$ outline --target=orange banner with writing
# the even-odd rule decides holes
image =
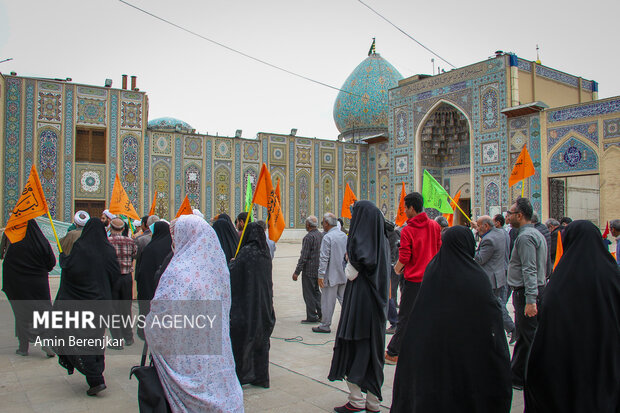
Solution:
[[[525,144],[512,170],[509,180],[509,186],[512,186],[521,181],[535,174],[535,169],[531,158]]]
[[[30,220],[47,213],[48,209],[47,203],[44,194],[36,168],[33,164],[31,168],[30,174],[22,193],[11,213],[10,217],[6,225],[5,233],[8,239],[13,243],[19,242],[25,237],[27,228],[27,222]]]
[[[133,219],[140,220],[140,217],[131,203],[128,196],[123,187],[120,181],[118,174],[116,174],[115,181],[113,186],[112,195],[109,207],[109,212],[116,215],[123,215],[129,218]]]
[[[267,208],[268,212],[268,218],[269,238],[275,242],[278,241],[285,227],[285,222],[279,200],[279,196],[273,188],[271,176],[265,164],[263,163],[256,186],[252,202],[254,204],[260,205]]]

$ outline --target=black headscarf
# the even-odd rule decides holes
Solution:
[[[213,224],[213,228],[215,231],[226,257],[227,264],[234,257],[239,240],[239,235],[230,218],[227,214],[220,214],[217,219]]]
[[[60,286],[55,300],[111,300],[111,287],[120,275],[120,268],[114,247],[109,243],[103,223],[97,218],[91,218],[86,224],[79,239],[75,243],[70,255],[60,254],[60,265],[62,270]]]
[[[449,412],[506,413],[510,411],[512,395],[510,361],[507,341],[503,331],[502,316],[498,300],[493,294],[489,280],[484,271],[473,259],[475,252],[475,240],[470,230],[461,226],[448,228],[442,235],[442,246],[438,253],[427,266],[411,317],[405,331],[402,348],[396,368],[391,412]]]
[[[35,220],[28,220],[26,234],[23,240],[9,245],[3,263],[3,289],[9,300],[50,300],[50,294],[48,274],[54,267],[57,262],[50,244],[41,231]]]
[[[569,224],[562,234],[563,254],[545,289],[539,309],[538,328],[532,345],[526,374],[525,397],[527,411],[551,413],[590,412],[620,412],[620,275],[617,265],[603,244],[599,229],[591,222],[578,220]]]
[[[380,210],[370,201],[358,201],[353,208],[347,244],[347,255],[352,266],[359,271],[358,276],[352,281],[347,281],[329,376],[329,380],[341,380],[345,378],[350,382],[356,384],[365,392],[370,392],[382,400],[381,389],[384,378],[383,372],[385,341],[385,326],[387,315],[387,308],[390,268],[390,257],[388,241],[385,234],[384,218]]]
[[[264,231],[257,223],[248,223],[240,250],[236,258],[229,264],[231,284],[230,334],[237,375],[241,384],[251,383],[255,385],[265,387],[269,387],[269,359],[270,337],[275,324],[275,315],[273,304],[272,263]]]
[[[172,241],[169,224],[163,221],[159,221],[154,224],[154,231],[150,242],[143,249],[139,266],[137,268],[135,277],[137,285],[138,300],[152,300],[157,286],[155,282],[155,274],[168,254],[172,251],[171,247]]]

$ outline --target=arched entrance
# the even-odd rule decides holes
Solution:
[[[417,187],[421,190],[423,170],[428,170],[444,187],[453,197],[459,189],[462,189],[459,205],[463,211],[471,216],[471,181],[472,172],[470,168],[471,162],[471,123],[463,111],[449,102],[440,101],[430,110],[422,121],[417,131],[416,148],[416,177]],[[457,213],[454,220],[454,225],[463,224],[467,221],[461,214]],[[432,218],[439,213],[435,210],[427,211]]]

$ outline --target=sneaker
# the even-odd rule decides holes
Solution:
[[[344,406],[334,407],[334,412],[339,413],[362,412],[366,410],[363,408],[357,408],[350,404],[352,403],[347,402]]]
[[[28,356],[28,351],[24,351],[17,349],[15,353],[18,355],[23,356]]]
[[[385,356],[385,364],[390,365],[396,365],[398,361],[398,356],[390,356],[386,351]]]
[[[307,319],[301,320],[301,324],[312,324],[320,322],[320,319],[316,318],[318,319]]]
[[[366,406],[365,411],[368,413],[380,413],[380,410],[372,410],[367,407]]]
[[[130,339],[125,339],[125,344],[126,346],[130,346],[134,344],[134,339],[132,338],[128,338]]]
[[[397,327],[393,325],[391,326],[390,327],[386,329],[386,334],[390,334],[391,335],[395,334],[396,328]]]
[[[311,328],[313,329],[311,330],[316,333],[331,333],[331,330],[329,328],[327,329],[322,328],[319,326]]]
[[[46,355],[46,357],[51,358],[55,356],[56,355],[54,351],[48,346],[42,346],[41,349]]]
[[[512,386],[512,387],[514,390],[523,391],[524,387],[522,384],[517,384],[513,383]]]

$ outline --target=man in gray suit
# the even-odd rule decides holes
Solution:
[[[325,233],[322,238],[320,250],[318,276],[318,284],[321,289],[321,310],[322,316],[320,325],[312,328],[312,331],[319,333],[331,333],[330,327],[337,299],[342,304],[347,279],[344,270],[344,258],[346,253],[347,235],[337,228],[337,217],[332,213],[325,213],[322,224]]]
[[[516,339],[514,332],[515,326],[513,321],[510,317],[506,308],[506,303],[508,296],[508,292],[507,279],[506,275],[508,266],[510,246],[510,238],[508,232],[495,227],[491,216],[480,216],[476,223],[478,234],[482,237],[474,258],[481,266],[485,271],[489,278],[494,293],[500,303],[502,311],[504,327],[507,333],[511,336],[510,343],[514,343]]]

